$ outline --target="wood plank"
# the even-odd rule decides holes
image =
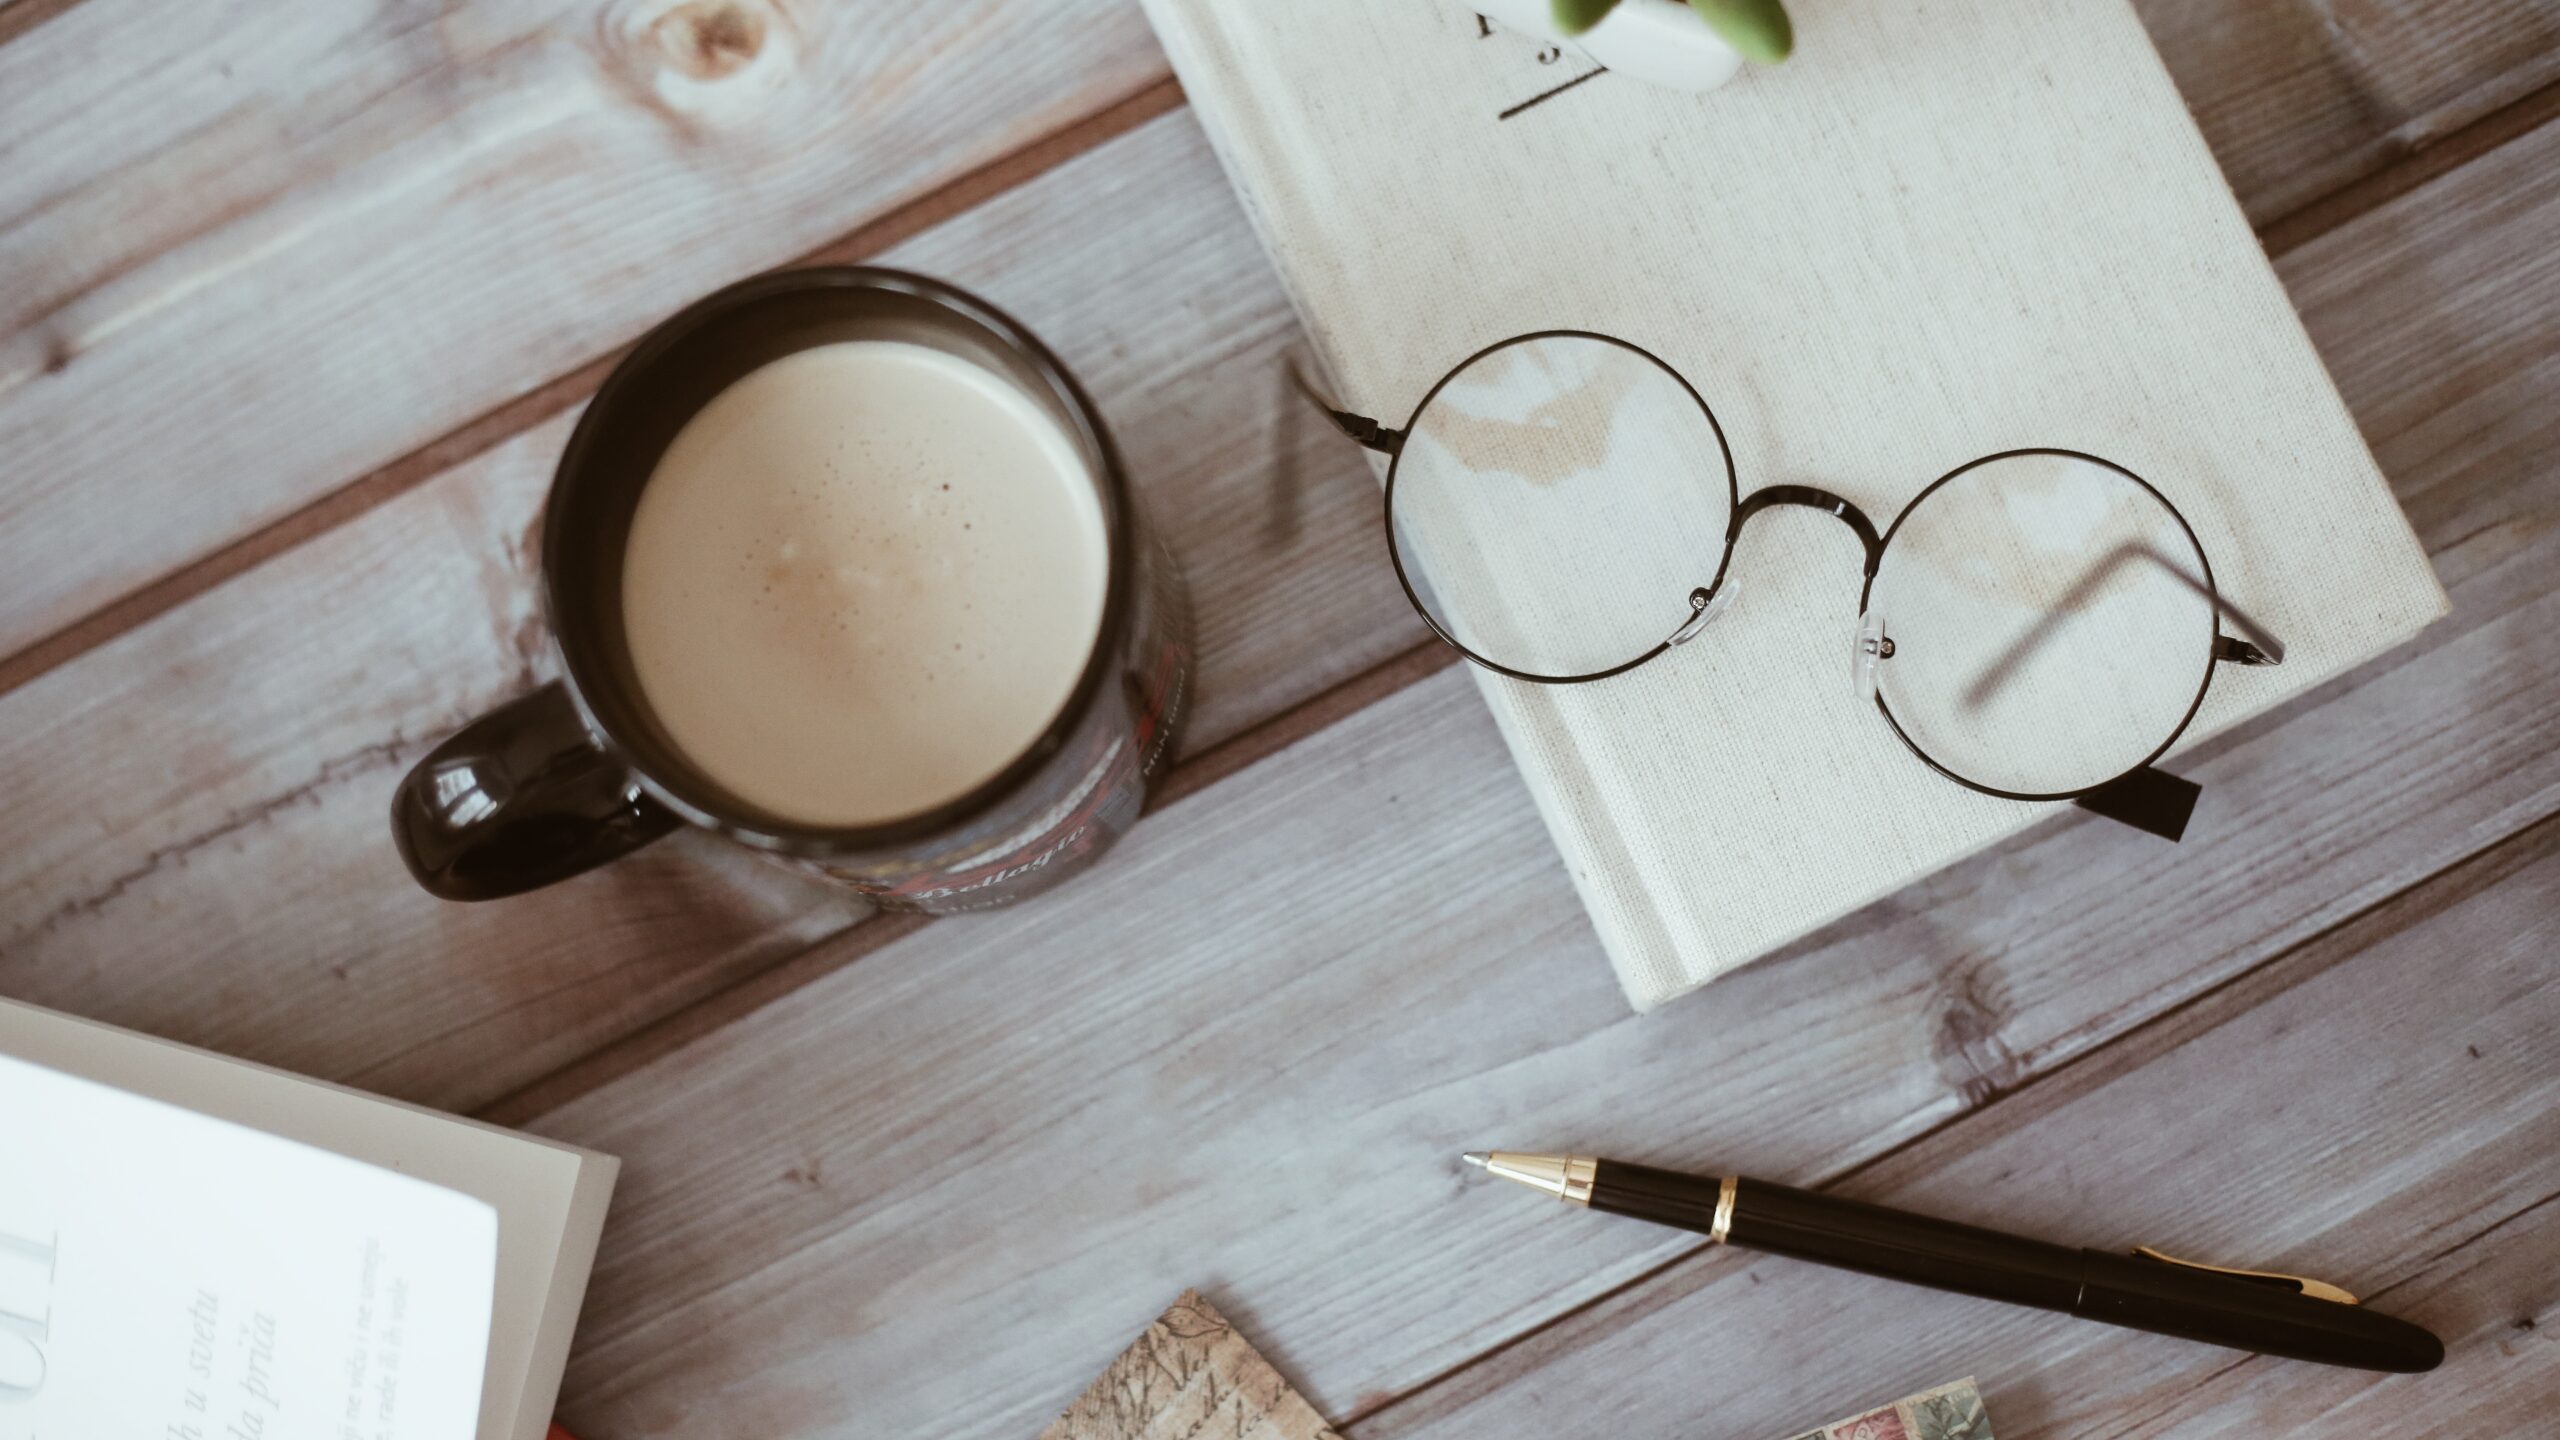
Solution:
[[[2560,81],[2560,9],[2528,0],[2134,0],[2137,8],[2248,216],[2261,227],[2427,146],[2536,90]]]
[[[9,994],[419,1100],[469,1109],[789,955],[858,914],[825,891],[712,844],[686,841],[540,896],[473,908],[431,902],[401,872],[382,819],[393,782],[425,748],[468,717],[550,674],[530,571],[530,531],[571,416],[561,416],[0,700],[0,969]],[[1112,416],[1149,512],[1192,570],[1202,649],[1191,743],[1208,746],[1423,638],[1376,553],[1374,485],[1356,451],[1283,400],[1278,355],[1297,330],[1194,123],[1168,115],[884,256],[982,289],[1054,340]]]
[[[616,349],[528,390],[267,524],[157,577],[26,648],[0,658],[0,693],[41,675],[418,486],[437,475],[583,403],[626,351]],[[1168,78],[1089,114],[1073,124],[892,208],[799,259],[811,265],[870,262],[885,250],[1181,105],[1180,89]]]
[[[2557,1320],[2550,1279],[2560,1263],[2560,1195],[2550,1196],[2426,1262],[2418,1272],[2372,1296],[2373,1302],[2427,1316],[2449,1349],[2448,1363],[2421,1383],[2374,1375],[2343,1385],[2334,1374],[2251,1359],[2201,1377],[2189,1376],[2183,1393],[2150,1396],[2141,1408],[2119,1402],[2110,1407],[2116,1432],[2216,1436],[2250,1440],[2292,1427],[2306,1435],[2450,1434],[2523,1436],[2549,1432],[2554,1394],[2560,1392],[2560,1343],[2548,1331]]]
[[[284,991],[308,984],[327,988],[320,969],[294,956],[283,974],[245,973],[270,967],[271,955],[258,953],[255,945],[235,945],[218,932],[227,928],[284,927],[267,933],[290,933],[291,915],[271,915],[251,901],[274,894],[272,883],[263,873],[246,867],[232,872],[232,880],[258,887],[239,892],[209,882],[204,893],[243,897],[209,908],[188,903],[185,896],[162,904],[130,933],[161,946],[182,926],[193,935],[216,934],[212,959],[198,964],[208,969],[237,960],[241,972],[223,976],[218,994],[191,997],[194,1003],[211,1003],[218,1018],[199,1023],[188,996],[170,997],[168,1012],[180,1015],[179,1025],[205,1023],[238,1028],[241,1032],[277,1037],[308,1022],[302,999],[281,1000]],[[674,894],[660,897],[658,909],[634,897],[619,897],[607,902],[607,909],[635,934],[664,935],[663,923],[684,911],[700,923],[707,939],[698,943],[692,935],[684,936],[676,954],[654,974],[635,977],[644,990],[655,985],[700,987],[709,977],[686,969],[701,965],[700,954],[722,944],[765,946],[737,964],[748,970],[760,965],[807,933],[765,928],[800,923],[802,913],[790,897],[759,893],[751,886],[743,897],[716,880],[705,880],[703,871],[685,867],[709,862],[705,856],[672,868],[672,882],[642,877],[640,884],[675,884]],[[298,807],[320,808],[317,791],[298,785],[291,774],[276,774],[258,782],[269,797],[283,800],[279,810],[231,807],[215,811],[210,835],[203,825],[186,832],[186,836],[205,835],[205,840],[156,860],[150,871],[107,897],[107,904],[117,903],[137,885],[157,884],[173,870],[192,870],[233,842],[265,846],[263,827]],[[617,997],[636,981],[629,969],[619,969],[603,980],[577,980],[570,988],[539,997],[528,982],[497,1001],[524,1019],[512,1038],[531,1040],[544,1058],[574,1052],[549,1025],[588,1026],[593,1019],[592,1009],[602,997]],[[2513,464],[2516,452],[2503,447],[2523,421],[2517,417],[2511,392],[2503,408],[2482,403],[2476,393],[2454,397],[2458,407],[2471,410],[2468,421],[2432,417],[2437,423],[2417,426],[2425,432],[2424,445],[2436,447],[2472,447],[2477,451],[2470,458],[2471,473]],[[393,1077],[397,1089],[415,1076],[421,1093],[469,1094],[452,1080],[466,1056],[478,1053],[468,1046],[456,1046],[448,1036],[427,1051],[403,1057],[379,1072]],[[50,962],[32,967],[45,974],[44,983],[66,985],[71,993],[97,996],[131,981],[113,974],[112,950],[102,949],[93,952],[57,951]],[[2519,507],[2522,513],[2498,516],[2489,522],[2497,528],[2456,551],[2463,563],[2489,567],[2524,538],[2520,534],[2547,523],[2548,510]],[[486,517],[466,516],[450,521],[460,530],[476,532],[477,539],[455,545],[458,552],[487,556],[503,554],[503,547],[492,548],[491,537],[506,533],[503,523],[493,525]],[[372,1005],[414,997],[430,1001],[453,990],[449,984],[422,981],[411,990],[386,984],[365,995],[360,1003]],[[121,705],[186,693],[165,688],[122,691],[111,697],[115,706],[84,700],[67,713],[94,718]],[[312,771],[323,787],[369,761],[351,751],[337,762],[319,765]],[[426,1016],[423,1012],[408,1023],[419,1028],[439,1027],[459,1022],[476,1045],[480,1032],[467,1028],[481,1023],[479,1016]],[[2512,819],[2513,809],[2467,813],[2463,823],[2489,829]],[[636,1011],[613,1011],[610,1022],[579,1031],[577,1043],[631,1021]],[[267,717],[281,717],[280,739],[289,738],[302,718],[288,707],[278,706]],[[163,728],[135,726],[127,735],[146,751],[167,730]],[[441,944],[464,951],[485,938],[468,932],[445,935]],[[366,938],[361,925],[349,925],[334,933],[334,939],[359,944]],[[506,637],[496,637],[497,642],[480,647],[474,654],[504,660]],[[506,670],[499,681],[477,680],[484,690],[503,689],[506,683],[524,678],[519,671]],[[706,908],[716,908],[724,900],[735,900],[735,911],[701,923]],[[308,593],[360,601],[364,598],[352,590],[318,588]],[[187,799],[189,775],[168,780],[169,793]],[[2532,645],[2532,632],[2507,633],[2506,642],[2522,648]],[[448,708],[477,703],[447,690],[442,694]],[[396,546],[365,552],[368,558],[390,559],[402,553]],[[2486,751],[2467,756],[2471,763],[2495,763],[2500,752]],[[1581,966],[1593,957],[1564,955],[1554,961],[1562,966]],[[575,918],[593,918],[583,912],[574,917],[565,905],[558,923],[564,931]],[[162,652],[162,661],[181,671],[176,649]],[[574,975],[551,974],[537,977],[527,972],[521,979],[575,980]],[[2479,432],[2485,424],[2493,430],[2504,424],[2509,433],[2484,437]],[[227,782],[238,766],[215,768],[217,778]],[[2444,474],[2462,474],[2463,467],[2450,461],[2440,468]],[[493,616],[503,613],[505,604],[493,600],[486,607]],[[2447,514],[2467,518],[2471,513],[2449,503]],[[316,881],[305,894],[325,894],[328,886]],[[351,1044],[335,1052],[340,1060],[358,1052]],[[617,942],[604,938],[597,949],[609,952]],[[547,452],[548,445],[527,441],[533,452]],[[457,611],[449,604],[437,614],[448,618]],[[387,777],[387,771],[370,782],[377,790]],[[315,1050],[340,1044],[332,1039],[314,1046]],[[521,588],[521,576],[517,573],[506,582]],[[415,746],[423,737],[407,736],[403,742]],[[2414,438],[2402,442],[2419,449],[2422,440]],[[737,969],[722,968],[720,977],[740,973]],[[2543,371],[2544,393],[2548,393],[2549,373]],[[1995,874],[1996,882],[2004,888],[2011,882]],[[423,512],[414,511],[407,516],[413,524]],[[316,751],[305,749],[296,752],[306,759]],[[350,731],[352,737],[379,732]],[[287,1043],[298,1046],[306,1042],[298,1037]],[[229,823],[236,817],[243,819],[238,828]],[[623,939],[618,944],[629,948],[634,942]],[[263,632],[261,639],[273,639],[273,632]],[[528,469],[539,471],[538,457]],[[377,817],[363,827],[368,834]],[[497,943],[508,943],[506,936],[496,936]],[[2374,843],[2367,836],[2354,843]],[[533,1003],[549,1008],[525,1009]],[[560,957],[545,956],[545,965]],[[718,963],[724,967],[733,963],[725,958]],[[108,871],[109,880],[122,872]],[[350,671],[336,673],[342,681]],[[157,846],[144,853],[158,855]],[[339,869],[331,875],[354,873]],[[513,567],[509,560],[498,568]],[[343,561],[348,552],[336,552]],[[2537,557],[2547,565],[2548,555]],[[1498,751],[1493,762],[1499,768]]]
[[[582,392],[598,358],[701,289],[792,256],[1166,77],[1161,58],[1130,0],[1083,0],[1069,13],[1019,0],[908,8],[889,18],[769,0],[473,0],[426,20],[309,2],[245,28],[202,6],[172,18],[145,0],[90,0],[0,44],[0,428],[0,446],[23,459],[0,483],[0,657],[28,656],[1,676],[51,667],[381,498],[390,486],[356,484],[348,505],[305,513],[341,488],[510,418],[508,400],[565,376]],[[2555,77],[2555,18],[2531,0],[2334,7],[2316,0],[2145,0],[2145,18],[2253,216],[2281,215]],[[210,564],[171,589],[154,581]]]
[[[80,0],[0,0],[0,46],[20,35],[77,4]]]
[[[1496,1138],[1668,1153],[1712,1147],[1755,1174],[1818,1175],[1917,1136],[2239,972],[2560,801],[2560,768],[2547,717],[2560,690],[2560,658],[2521,655],[2521,640],[2560,619],[2560,598],[2546,596],[2221,754],[2201,770],[2219,807],[2182,853],[2088,825],[2059,825],[1852,921],[1819,948],[1726,977],[1707,1001],[1630,1018],[1463,675],[1440,675],[1140,826],[1122,863],[1034,910],[924,930],[537,1122],[535,1129],[621,1154],[630,1162],[571,1370],[571,1424],[623,1436],[1022,1432],[1075,1391],[1133,1317],[1185,1283],[1212,1283],[1327,1414],[1354,1415],[1666,1261],[1678,1248],[1638,1226],[1536,1230],[1537,1207],[1458,1216],[1451,1153]],[[2476,710],[2445,715],[2448,689],[2474,692]]]
[[[0,445],[13,459],[0,495],[0,647],[3,654],[628,340],[652,320],[718,283],[803,253],[898,204],[1162,79],[1162,56],[1129,0],[846,8],[764,0],[478,0],[430,9],[302,2],[245,24],[217,7],[91,0],[0,45]]]
[[[1980,1115],[1967,1117],[1836,1188],[1860,1198],[2111,1249],[2139,1245],[2329,1278],[2448,1340],[2448,1365],[2430,1377],[2394,1377],[2254,1357],[1702,1245],[1674,1266],[1358,1424],[1360,1440],[1552,1434],[1559,1413],[1605,1433],[1769,1435],[1965,1373],[1978,1375],[2000,1435],[2533,1433],[2560,1376],[2560,1347],[2517,1323],[2559,1304],[2560,1060],[2547,1041],[2560,1007],[2560,821],[2547,821],[2360,922],[2251,978]],[[1716,1166],[1712,1149],[1634,1156],[1680,1166]],[[2529,1256],[2538,1241],[2541,1261],[2502,1275],[2482,1263],[2493,1255]],[[1551,1226],[1594,1223],[1558,1212]]]
[[[538,1127],[633,1160],[573,1368],[571,1416],[628,1435],[1020,1430],[1093,1369],[1061,1335],[1116,1336],[1182,1284],[1211,1280],[1330,1415],[1356,1415],[1671,1258],[1679,1248],[1611,1226],[1535,1235],[1503,1217],[1452,1222],[1448,1151],[1489,1139],[1716,1152],[1759,1174],[1832,1174],[1996,1099],[2560,808],[2560,655],[2534,641],[2560,620],[2560,483],[2548,406],[2560,280],[2527,263],[2560,215],[2550,130],[2394,204],[2486,218],[2451,238],[2387,212],[2303,263],[2362,270],[2365,287],[2426,296],[2418,351],[2350,346],[2350,396],[2438,366],[2473,383],[2384,437],[2455,597],[2455,616],[2428,639],[2200,752],[2206,804],[2185,847],[2061,820],[1639,1023],[1617,1007],[1596,949],[1461,674],[1440,673],[1141,825],[1124,863],[1029,913],[927,928],[539,1120]]]
[[[2417,847],[2418,853],[2442,853],[2442,848],[2447,842],[2445,834],[2462,835],[2478,828],[2491,828],[2509,821],[2516,805],[2532,805],[2532,799],[2516,799],[2513,805],[2484,805],[2476,810],[2466,810],[2447,819],[2441,815],[2429,815],[2429,820],[2443,826],[2438,830],[2429,830]],[[2477,536],[2466,546],[2458,546],[2458,550],[2465,556],[2486,556],[2504,546],[2510,550],[2509,541],[2516,541],[2520,530],[2524,533],[2532,533],[2533,528],[2542,528],[2547,517],[2547,509],[2539,512],[2526,512],[2513,518],[2500,518],[2499,527]],[[145,941],[168,932],[180,921],[173,918],[179,915],[187,915],[191,921],[198,911],[181,904],[172,904],[167,915],[152,927],[137,931]],[[1580,974],[1598,974],[1592,963],[1596,956],[1574,956],[1568,952],[1566,956],[1551,956],[1548,961],[1556,966],[1556,974],[1562,974],[1569,969]],[[239,992],[257,992],[261,989],[276,989],[276,982],[272,977],[244,967],[235,984]],[[2469,754],[2465,764],[2482,764],[2486,766],[2497,766],[2510,755],[2504,751],[2498,751],[2492,746],[2476,746]],[[2365,874],[2383,874],[2383,879],[2369,879],[2356,887],[2350,887],[2350,894],[2362,894],[2366,884],[2385,884],[2389,877],[2402,873],[2390,867],[2402,862],[2400,856],[2386,856],[2387,863],[2379,863],[2373,871],[2365,871]],[[68,966],[56,966],[54,973],[57,977],[65,969],[77,969],[81,966],[90,966],[91,971],[106,971],[113,962],[102,956],[74,956]],[[2530,651],[2534,631],[2527,628],[2517,628],[2498,635],[2501,640],[2520,651]],[[1971,884],[1987,884],[1987,876],[1997,882],[1997,889],[2007,892],[2013,884],[1997,867],[2002,862],[1994,858],[1992,871],[1977,871],[1971,878]],[[2469,459],[2475,475],[2482,465],[2492,469],[2497,464],[2517,464],[2512,455],[2488,456],[2477,454]],[[2348,838],[2330,838],[2330,843],[2352,850],[2357,846],[2375,846],[2378,841],[2371,835],[2348,835]],[[2399,792],[2399,802],[2410,802],[2414,805],[2420,805],[2437,794],[2424,787],[2413,787],[2405,792]],[[1334,878],[1334,871],[1325,868],[1324,871],[1310,871],[1304,876],[1300,876],[1300,883],[1310,887],[1314,884],[1324,884]],[[1492,771],[1504,771],[1499,751],[1492,751],[1489,762],[1485,756],[1477,756],[1477,766]],[[2528,728],[2532,723],[2532,716],[2527,712],[2515,712],[2501,712],[2507,723]],[[2527,787],[2535,771],[2529,771],[2529,766],[2519,766],[2519,771],[2524,771],[2524,779],[2520,781],[2512,776],[2498,776],[2502,784],[2514,784],[2518,787]],[[2451,679],[2459,684],[2468,684],[2473,677],[2458,666],[2447,674],[2440,674],[2436,679]],[[1265,972],[1265,978],[1278,984],[1288,984],[1288,975]],[[2452,443],[2452,433],[2448,430],[2441,430],[2434,439],[2439,443]],[[77,715],[98,715],[94,707],[77,707]],[[1995,1063],[1982,1073],[1997,1079],[2000,1070]],[[2277,841],[2261,832],[2257,839],[2271,847]],[[90,974],[79,979],[79,984],[95,984],[97,976]],[[450,1074],[453,1067],[453,1056],[445,1056],[445,1074]],[[2079,863],[2092,863],[2092,853],[2079,853]],[[2108,851],[2098,851],[2096,863],[2104,863],[2109,857]],[[2472,592],[2465,592],[2465,600],[2487,593],[2474,588]],[[2240,753],[2228,750],[2224,757],[2240,762]],[[1997,1059],[1997,1052],[1989,1048],[1981,1048],[1981,1052]],[[2550,556],[2531,556],[2542,564],[2546,564]],[[276,1025],[276,1017],[270,1017],[260,1025]],[[1307,784],[1332,784],[1320,779],[1311,779]],[[1984,915],[1984,920],[2003,920],[1999,915]],[[2464,742],[2462,737],[2450,741],[2450,747]],[[227,922],[239,922],[228,915],[219,918]],[[1257,912],[1267,926],[1267,912]],[[246,917],[247,922],[259,922],[259,916]],[[2478,428],[2478,415],[2473,415],[2473,428]],[[1336,1373],[1350,1373],[1340,1366],[1336,1366]],[[2443,784],[2441,776],[2428,784]],[[2550,454],[2546,446],[2536,454]],[[2164,884],[2160,891],[2166,894],[2170,888]],[[1905,933],[1905,940],[1910,940],[1915,933]],[[212,925],[202,925],[202,930],[212,930]],[[2546,614],[2541,623],[2551,623]],[[2488,569],[2488,561],[2483,561],[2482,569]],[[2321,779],[2335,779],[2334,773]],[[1518,994],[1513,994],[1513,1002],[1518,1002]],[[1413,833],[1426,833],[1426,830],[1413,830]],[[2466,435],[2462,443],[2471,443]],[[2348,771],[2337,771],[2337,774],[2348,774]],[[151,735],[146,734],[142,737],[151,740]],[[1958,1042],[1958,1051],[1965,1047]],[[1396,1355],[1387,1355],[1391,1362]],[[338,594],[353,594],[353,592],[338,592]],[[1994,933],[2004,933],[2004,930],[1994,930]],[[2533,379],[2528,371],[2526,379]],[[1434,938],[1434,945],[1439,942],[1439,938]],[[1531,997],[1531,1004],[1536,1001],[1536,997]],[[2486,548],[2473,548],[2473,546],[2486,546]],[[2356,879],[2351,873],[2348,879]],[[2547,374],[2543,378],[2547,383]],[[2295,899],[2301,899],[2297,893]]]
[[[382,799],[399,768],[458,720],[532,682],[549,661],[536,633],[522,540],[564,417],[0,703],[0,768],[15,802],[0,827],[0,978],[14,993],[447,1106],[474,1106],[776,963],[848,918],[820,895],[690,844],[542,898],[482,911],[429,906],[406,886],[379,834]],[[1051,331],[1092,374],[1200,587],[1206,655],[1199,741],[1211,744],[1400,648],[1415,633],[1373,562],[1369,491],[1356,463],[1287,415],[1269,361],[1289,326],[1268,275],[1184,120],[1169,120],[893,256],[985,285]],[[2551,205],[2550,173],[2527,160],[2374,218],[2361,239],[2311,248],[2284,269],[2450,580],[2508,554],[2536,523],[2532,489],[2511,482],[2550,451],[2550,328],[2504,318],[2553,292],[2540,270],[2510,285]],[[2486,202],[2503,206],[2500,224],[2469,244],[2453,219]],[[2423,407],[2402,403],[2410,374],[2442,376]],[[829,969],[824,961],[786,971],[760,998]],[[311,628],[319,614],[368,616],[363,628]],[[1129,248],[1110,227],[1127,223],[1156,244]],[[1107,249],[1105,283],[1077,274]],[[184,717],[189,739],[172,750],[170,715]]]

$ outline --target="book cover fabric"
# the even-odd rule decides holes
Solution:
[[[1495,340],[1542,328],[1605,331],[1661,355],[1707,397],[1731,445],[1743,494],[1774,484],[1813,484],[1847,497],[1883,526],[1937,477],[1991,452],[2044,445],[2101,454],[2155,484],[2195,527],[2223,593],[2287,642],[2281,667],[2218,666],[2185,747],[2293,697],[2407,639],[2445,610],[2444,594],[2137,18],[2125,0],[1831,0],[1801,9],[1796,57],[1699,96],[1648,87],[1491,24],[1453,0],[1299,0],[1285,6],[1146,0],[1147,9],[1346,406],[1397,426],[1449,366]],[[1861,554],[1846,527],[1812,510],[1773,510],[1752,523],[1733,562],[1734,602],[1698,640],[1637,671],[1595,684],[1539,688],[1478,671],[1479,682],[1633,1004],[1656,1005],[2054,813],[2060,806],[1986,797],[1941,778],[1907,751],[1852,686]],[[2189,834],[2209,833],[2221,813],[2208,785]]]
[[[477,1430],[496,1270],[497,1214],[486,1202],[315,1148],[0,1055],[0,1128],[6,1128],[8,1161],[0,1167],[0,1437],[148,1436],[158,1440],[470,1440]]]

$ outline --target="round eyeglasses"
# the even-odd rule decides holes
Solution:
[[[2282,645],[2221,597],[2196,532],[2160,491],[2124,466],[2074,449],[2020,448],[1969,460],[1925,487],[1882,532],[1847,499],[1810,485],[1774,485],[1742,495],[1731,450],[1709,404],[1682,375],[1642,347],[1597,332],[1545,331],[1505,339],[1465,359],[1429,389],[1400,430],[1335,407],[1298,381],[1348,435],[1389,456],[1384,502],[1391,561],[1408,597],[1434,633],[1478,665],[1522,681],[1558,685],[1597,682],[1642,666],[1697,637],[1734,598],[1734,550],[1748,520],[1773,506],[1806,506],[1835,515],[1857,534],[1865,557],[1849,666],[1858,691],[1920,760],[1969,789],[2017,800],[2072,801],[2174,839],[2182,832],[2199,787],[2151,768],[2195,718],[2218,663],[2277,664]]]

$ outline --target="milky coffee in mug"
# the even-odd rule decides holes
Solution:
[[[1109,437],[1071,377],[1020,326],[947,286],[894,272],[837,268],[765,276],[714,295],[653,331],[607,382],[570,441],[545,516],[543,580],[566,678],[477,722],[420,763],[394,802],[395,833],[421,884],[453,899],[513,894],[592,867],[686,822],[704,825],[900,908],[951,910],[996,905],[1051,885],[1093,857],[1133,821],[1179,708],[1190,659],[1179,579],[1139,530]]]

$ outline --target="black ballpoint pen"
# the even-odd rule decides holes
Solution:
[[[2062,1246],[1744,1177],[1699,1177],[1623,1162],[1571,1156],[1470,1152],[1466,1162],[1575,1204],[1706,1234],[1712,1240],[1926,1286],[2253,1352],[2373,1370],[2409,1373],[2432,1370],[2444,1356],[2438,1337],[2413,1324],[2366,1310],[2344,1291],[2315,1280],[2201,1265],[2144,1249],[2127,1254]]]

